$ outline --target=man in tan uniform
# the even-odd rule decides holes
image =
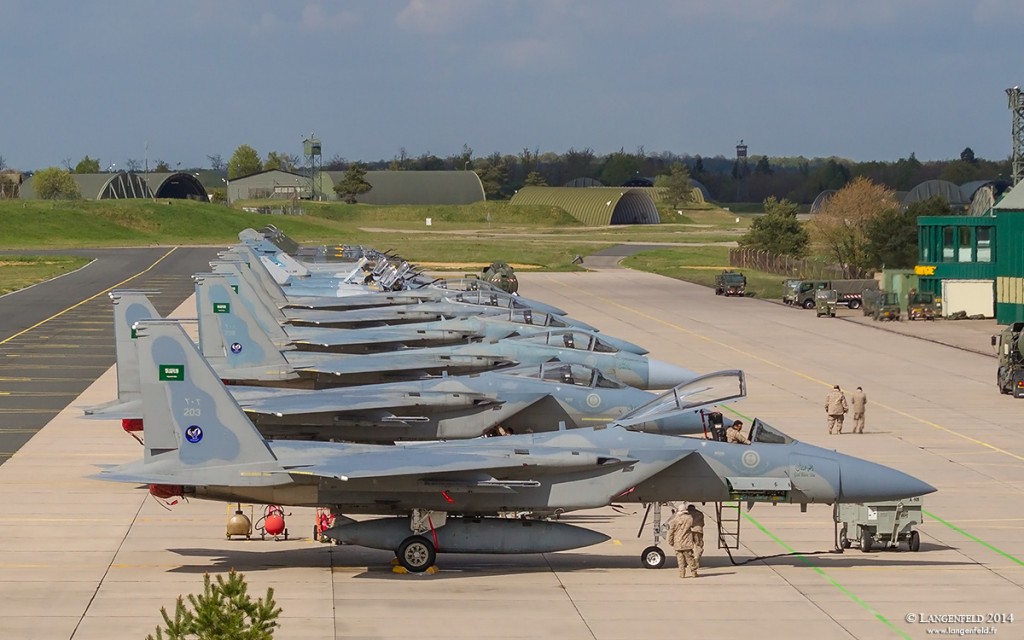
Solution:
[[[693,544],[694,568],[699,570],[704,548],[704,543],[703,528],[705,519],[703,513],[693,504],[689,504],[686,510],[693,520],[693,524],[691,528],[693,536]]]
[[[865,394],[861,387],[858,387],[851,395],[851,402],[854,421],[852,433],[863,433],[865,424],[865,411],[867,399]]]
[[[729,443],[740,443],[749,445],[750,441],[746,434],[742,433],[743,422],[740,420],[735,420],[726,430],[726,441]]]
[[[836,434],[841,434],[845,415],[848,410],[848,406],[845,396],[838,385],[835,385],[826,397],[825,404],[829,434],[833,434],[834,430]]]
[[[681,509],[672,520],[669,527],[667,543],[675,549],[679,571],[679,578],[687,578],[686,571],[688,567],[693,577],[697,577],[697,569],[694,558],[694,540],[692,528],[694,521],[687,511]]]

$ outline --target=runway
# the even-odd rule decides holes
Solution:
[[[114,363],[114,340],[111,332],[112,304],[106,293],[115,288],[145,289],[152,292],[151,298],[159,313],[168,314],[195,291],[190,275],[215,256],[215,248],[152,247],[125,249],[78,249],[8,252],[36,255],[50,253],[79,255],[93,260],[84,267],[55,279],[0,297],[0,465]]]
[[[161,606],[172,607],[177,595],[202,591],[202,573],[236,569],[245,574],[254,595],[272,586],[283,612],[277,640],[343,638],[675,638],[681,636],[735,638],[920,638],[933,629],[996,628],[998,637],[1024,637],[1024,543],[1021,539],[1024,465],[1019,402],[995,390],[995,359],[986,355],[755,299],[715,297],[709,288],[612,267],[613,259],[587,259],[588,273],[519,273],[521,294],[563,307],[573,316],[650,349],[653,356],[702,372],[739,367],[747,373],[748,398],[733,407],[744,418],[759,418],[798,439],[897,467],[938,487],[938,493],[926,497],[921,552],[835,552],[830,506],[758,506],[743,512],[741,560],[774,556],[737,567],[713,543],[713,504],[702,507],[709,517],[703,576],[679,581],[674,565],[657,571],[640,568],[639,552],[651,542],[648,530],[637,539],[642,514],[609,509],[571,514],[564,520],[610,534],[610,542],[570,552],[524,556],[440,556],[436,575],[392,575],[389,552],[311,542],[312,512],[291,509],[289,541],[225,540],[226,506],[196,501],[164,507],[143,490],[88,479],[98,464],[119,464],[141,456],[141,448],[114,423],[80,420],[78,406],[113,398],[115,374],[109,369],[0,468],[0,497],[8,525],[0,542],[0,617],[12,638],[139,638],[155,631]],[[829,436],[825,427],[824,396],[834,383],[868,393],[867,434]],[[951,332],[945,341],[955,343],[966,326],[934,324],[927,330]],[[959,615],[981,616],[981,621],[929,622]]]

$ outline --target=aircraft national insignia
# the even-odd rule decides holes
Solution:
[[[173,365],[161,364],[159,367],[158,379],[161,381],[184,381],[184,365]]]
[[[587,405],[592,408],[597,408],[601,403],[601,399],[599,395],[595,393],[592,393],[587,396],[586,401]]]
[[[235,342],[231,344],[230,349],[233,354],[239,354],[242,350],[242,346],[239,342]]]
[[[185,437],[187,441],[194,444],[200,442],[203,436],[203,431],[201,427],[197,425],[190,425],[185,431]]]
[[[742,457],[742,462],[746,467],[750,468],[754,468],[758,466],[760,461],[760,455],[755,451],[751,450],[744,453]]]
[[[213,312],[219,314],[230,313],[230,303],[219,303],[215,302],[213,305]]]

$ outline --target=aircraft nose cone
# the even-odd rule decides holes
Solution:
[[[840,497],[843,502],[853,502],[857,503],[893,500],[924,495],[936,491],[935,487],[910,475],[889,467],[864,460],[844,456],[840,462],[841,472],[841,486]]]
[[[646,389],[669,389],[697,377],[697,373],[670,363],[654,359],[648,359],[648,377]]]

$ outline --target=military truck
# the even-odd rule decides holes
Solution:
[[[908,320],[915,320],[921,319],[926,320],[934,320],[936,316],[941,315],[941,305],[934,293],[928,292],[920,292],[912,290],[908,293],[907,304]]]
[[[740,272],[728,270],[724,270],[715,277],[715,294],[728,296],[732,295],[741,296],[745,296],[746,277]]]
[[[797,290],[801,282],[799,279],[788,279],[783,281],[783,291],[782,302],[786,304],[794,305],[797,298]]]
[[[513,294],[518,291],[518,280],[512,267],[507,263],[503,261],[495,261],[483,270],[480,276],[481,280],[492,283],[500,289],[508,293]]]
[[[998,348],[999,365],[997,371],[997,386],[1002,394],[1011,394],[1017,398],[1024,398],[1024,322],[1017,322],[1010,325],[998,335],[991,338],[992,345]]]
[[[819,290],[836,290],[838,298],[837,304],[848,306],[851,309],[859,309],[862,304],[862,294],[865,289],[878,290],[878,282],[873,279],[835,279],[833,280],[802,280],[794,283],[795,293],[791,304],[807,309],[815,309],[815,292]]]
[[[902,321],[902,316],[899,295],[894,292],[885,292],[875,289],[865,289],[862,293],[863,312],[865,316],[871,316],[875,321],[886,320],[891,320]]]

